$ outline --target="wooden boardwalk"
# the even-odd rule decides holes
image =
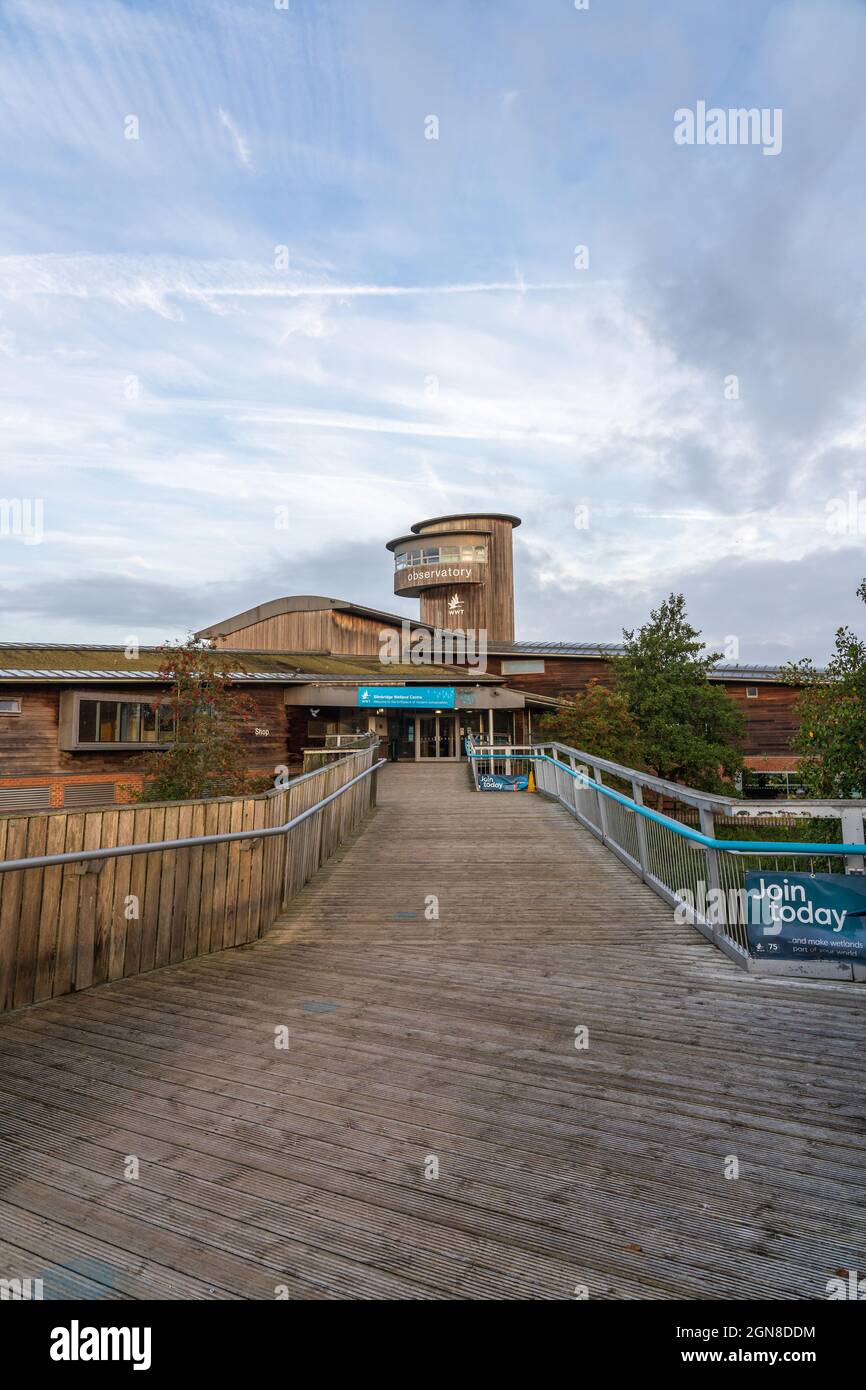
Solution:
[[[598,1299],[820,1299],[837,1269],[866,1269],[864,1203],[863,986],[747,976],[687,927],[556,805],[539,797],[474,794],[465,767],[397,766],[382,773],[378,809],[262,941],[21,1011],[0,1021],[0,1277],[43,1277],[47,1297],[192,1298],[570,1299],[579,1285]],[[589,1049],[574,1049],[576,1027],[589,1029]],[[424,915],[429,898],[438,897],[438,921]],[[731,1155],[740,1162],[737,1180],[724,1176]],[[288,1028],[289,1049],[274,1046],[281,1027]]]

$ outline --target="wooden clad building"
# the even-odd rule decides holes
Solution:
[[[595,680],[610,683],[617,644],[515,641],[512,536],[520,518],[498,513],[474,513],[416,522],[408,534],[386,543],[394,558],[394,592],[419,597],[421,615],[415,620],[327,596],[299,595],[275,599],[213,624],[198,634],[234,657],[234,678],[252,693],[256,715],[246,732],[251,777],[272,777],[276,769],[301,770],[304,752],[340,735],[375,730],[389,755],[398,759],[458,761],[466,735],[473,732],[503,743],[529,741],[538,716]],[[155,649],[140,648],[134,660],[120,647],[0,644],[0,810],[84,805],[127,800],[142,781],[142,754],[168,745],[173,735],[159,701],[167,686],[158,679]],[[722,664],[712,674],[745,715],[746,786],[765,796],[774,779],[779,791],[790,792],[797,765],[789,746],[796,727],[796,691],[775,668]]]

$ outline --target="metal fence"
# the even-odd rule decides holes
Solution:
[[[469,738],[465,747],[477,790],[485,773],[533,773],[536,790],[558,801],[633,872],[741,966],[751,963],[747,930],[750,901],[745,893],[744,876],[747,871],[782,872],[788,871],[865,873],[864,802],[837,801],[751,802],[700,792],[558,743],[496,747]],[[839,824],[838,840],[813,842],[793,839],[797,824],[818,819]],[[810,962],[810,974],[851,977],[852,967],[837,962]],[[761,839],[736,838],[738,825],[744,830],[761,826]],[[773,838],[783,824],[792,834],[790,839]],[[764,825],[768,815],[773,817],[773,827]]]

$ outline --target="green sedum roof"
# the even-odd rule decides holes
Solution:
[[[453,683],[457,669],[465,680],[498,682],[501,678],[477,673],[474,669],[427,665],[383,665],[377,657],[326,653],[241,651],[222,648],[213,652],[214,662],[240,676],[245,672],[254,678],[270,677],[303,680],[304,676],[366,681],[375,676],[380,683],[409,678],[422,682]],[[158,647],[140,647],[137,659],[128,659],[123,647],[30,645],[0,644],[0,679],[101,677],[111,675],[133,679],[152,679],[161,661]]]

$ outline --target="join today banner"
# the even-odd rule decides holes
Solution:
[[[866,961],[866,875],[747,872],[743,878],[747,899],[747,932],[751,954],[760,958]]]
[[[478,783],[479,791],[524,791],[528,789],[529,781],[528,776],[522,775],[488,774],[479,774]]]

